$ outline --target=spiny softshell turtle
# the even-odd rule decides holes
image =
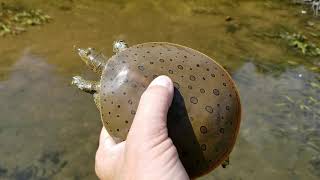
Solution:
[[[152,80],[159,75],[166,75],[170,77],[174,83],[175,89],[174,98],[168,114],[168,126],[169,134],[178,150],[179,156],[190,177],[197,177],[210,171],[222,163],[225,167],[229,162],[228,157],[234,145],[239,129],[241,117],[241,106],[238,92],[233,81],[227,72],[217,63],[207,56],[195,50],[179,45],[163,42],[153,42],[140,44],[130,47],[123,41],[116,41],[113,46],[115,54],[109,59],[91,48],[85,49],[78,49],[78,52],[83,61],[94,71],[102,75],[100,82],[87,81],[79,76],[75,76],[72,83],[80,89],[93,94],[96,103],[100,111],[101,117],[103,124],[117,143],[125,140],[134,117],[139,101],[141,95]]]

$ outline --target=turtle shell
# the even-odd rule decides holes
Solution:
[[[138,105],[140,97],[146,88],[153,79],[160,75],[166,75],[170,77],[174,83],[175,89],[173,101],[168,114],[168,127],[169,135],[172,139],[178,151],[181,160],[188,173],[192,177],[200,176],[210,171],[222,163],[229,155],[234,145],[240,124],[241,114],[241,106],[238,92],[233,81],[227,72],[216,62],[207,56],[193,49],[170,43],[152,42],[133,46],[117,54],[110,58],[101,76],[101,89],[100,93],[101,117],[104,125],[112,137],[118,142],[125,140],[128,133]]]

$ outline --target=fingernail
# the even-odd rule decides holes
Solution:
[[[156,86],[162,86],[166,88],[170,88],[172,83],[170,78],[166,76],[162,75],[163,76],[160,76],[155,79],[150,83],[149,87]]]

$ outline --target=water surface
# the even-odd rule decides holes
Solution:
[[[112,42],[117,39],[125,39],[129,45],[151,41],[166,41],[185,45],[206,53],[224,66],[231,74],[239,88],[243,107],[243,114],[240,132],[235,148],[231,155],[231,165],[225,169],[219,168],[200,179],[309,179],[320,179],[320,92],[319,57],[307,57],[287,46],[283,41],[262,36],[261,33],[270,33],[283,31],[300,32],[306,35],[310,41],[319,43],[319,39],[309,34],[320,32],[319,18],[314,18],[311,14],[301,15],[301,9],[309,10],[307,6],[294,6],[285,2],[271,1],[251,1],[247,0],[233,1],[219,0],[214,2],[207,0],[194,1],[190,0],[156,1],[141,0],[135,1],[107,1],[98,0],[88,1],[82,0],[64,1],[20,0],[14,2],[29,8],[40,8],[54,18],[52,22],[43,26],[31,27],[27,32],[17,36],[7,36],[0,39],[0,144],[0,179],[96,179],[94,172],[94,158],[101,126],[98,112],[90,95],[81,92],[70,85],[71,77],[78,74],[91,79],[98,79],[95,74],[87,69],[73,50],[74,45],[85,47],[91,46],[101,49],[106,56],[112,56]],[[316,24],[312,27],[306,26],[307,20]],[[232,16],[232,21],[226,21],[226,16]],[[296,62],[288,65],[287,61]]]

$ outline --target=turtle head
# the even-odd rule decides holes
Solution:
[[[86,49],[78,48],[76,48],[78,54],[81,58],[93,71],[99,73],[100,75],[105,65],[106,60],[107,60],[105,56],[99,52],[97,52],[94,48],[90,48],[90,47]]]

